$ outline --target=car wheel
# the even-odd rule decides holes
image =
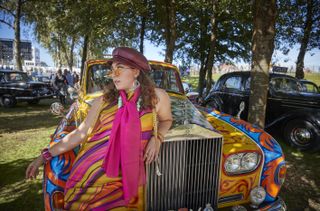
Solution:
[[[319,130],[317,134],[317,129],[307,120],[294,120],[289,122],[288,122],[286,126],[284,128],[284,136],[285,140],[291,144],[293,146],[301,150],[317,150],[320,146]]]
[[[38,104],[40,100],[38,99],[34,100],[28,101],[28,104],[31,105],[37,105]]]
[[[3,96],[1,99],[1,105],[4,107],[9,108],[14,107],[17,103],[17,102],[14,97],[8,96]]]

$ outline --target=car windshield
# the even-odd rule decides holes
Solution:
[[[160,65],[151,65],[151,68],[152,70],[149,75],[151,79],[155,82],[156,86],[157,87],[165,90],[171,92],[179,93],[182,94],[183,92],[182,87],[180,84],[179,76],[175,69],[171,67],[167,67]]]
[[[275,91],[286,92],[297,92],[301,91],[301,85],[295,80],[290,78],[282,77],[275,77],[277,78],[272,78],[270,83]]]
[[[169,92],[173,92],[183,94],[182,86],[183,85],[179,86],[180,82],[178,73],[171,67],[165,67],[161,65],[151,65],[152,70],[149,74],[150,78],[156,83],[156,87],[164,89]],[[105,77],[110,70],[110,64],[104,63],[102,64],[94,64],[89,67],[87,81],[87,92],[88,94],[96,92],[102,90],[104,85],[112,81],[110,77]]]
[[[8,73],[6,76],[6,80],[12,82],[26,82],[28,81],[28,77],[26,73],[22,73],[15,72],[11,73]]]

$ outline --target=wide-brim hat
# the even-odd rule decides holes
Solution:
[[[143,54],[132,48],[124,47],[117,47],[119,48],[115,48],[112,53],[112,59],[108,62],[111,64],[114,62],[118,62],[122,64],[127,65],[134,68],[147,72],[151,70],[151,68],[146,58]]]

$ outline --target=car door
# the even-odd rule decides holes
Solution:
[[[222,110],[226,113],[233,115],[236,115],[238,112],[240,103],[243,98],[242,78],[240,75],[232,75],[232,74],[227,78],[225,79],[221,87],[220,95],[223,102]]]

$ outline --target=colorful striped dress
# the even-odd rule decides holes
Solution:
[[[108,178],[102,168],[102,164],[105,157],[106,151],[109,145],[109,139],[114,118],[118,108],[117,104],[109,105],[105,104],[100,114],[93,130],[81,147],[73,166],[65,188],[65,209],[68,210],[144,210],[144,186],[140,184],[137,198],[131,199],[130,204],[126,204],[123,198],[122,181],[121,176],[114,178]],[[145,149],[148,142],[152,135],[153,125],[152,109],[139,111],[142,132],[141,149]],[[143,150],[140,155],[143,159]]]

